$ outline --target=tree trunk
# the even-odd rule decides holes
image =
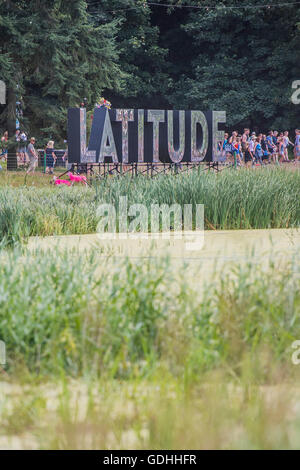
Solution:
[[[17,170],[17,157],[16,153],[17,151],[17,144],[15,139],[16,127],[16,95],[14,89],[8,86],[7,95],[7,127],[9,139],[8,148],[7,166],[7,170],[12,171]]]

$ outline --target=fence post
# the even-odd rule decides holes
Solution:
[[[16,130],[16,95],[15,90],[11,85],[7,87],[7,126],[9,139],[8,143],[7,166],[7,171],[16,171],[18,167],[17,158],[17,145],[15,136]]]

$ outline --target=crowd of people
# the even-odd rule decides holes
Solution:
[[[281,132],[270,130],[267,135],[261,133],[257,135],[255,132],[250,133],[250,129],[245,128],[243,134],[239,135],[237,131],[233,131],[231,136],[225,132],[224,141],[219,143],[219,154],[221,161],[233,163],[240,166],[244,165],[249,166],[263,165],[269,163],[282,163],[290,161],[289,152],[289,147],[292,146],[294,151],[294,163],[300,161],[300,129],[295,129],[295,142],[293,143],[289,137],[289,131]]]
[[[28,144],[28,139],[26,134],[24,131],[22,132],[18,129],[15,136],[17,144],[17,158],[18,166],[21,165],[27,166],[27,173],[34,172],[36,167],[38,163],[38,153],[35,148],[35,138],[31,137]],[[9,132],[5,131],[1,139],[1,149],[0,158],[3,160],[7,160],[8,152],[8,133]],[[0,164],[0,171],[2,168]]]

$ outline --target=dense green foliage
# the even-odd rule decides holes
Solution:
[[[134,179],[125,176],[120,179],[109,178],[93,184],[92,188],[72,187],[37,188],[31,187],[12,188],[4,186],[0,188],[0,236],[3,244],[14,244],[32,236],[76,234],[95,233],[99,219],[97,215],[97,207],[102,203],[112,203],[118,211],[120,197],[128,196],[128,204],[145,204],[150,215],[152,204],[178,204],[182,207],[186,204],[204,204],[205,212],[205,228],[210,229],[247,229],[300,227],[299,187],[300,183],[300,171],[292,172],[275,168],[271,169],[266,168],[258,171],[242,170],[238,172],[227,170],[219,174],[194,172],[186,174],[158,176],[155,180],[142,177]]]
[[[213,0],[183,0],[179,2],[172,0],[157,1],[156,3],[170,4],[170,8],[142,0],[78,0],[70,2],[37,0],[0,0],[0,77],[10,82],[11,86],[19,85],[18,94],[22,93],[28,130],[37,133],[44,138],[64,139],[66,132],[66,107],[80,103],[86,96],[91,109],[101,92],[117,107],[226,109],[228,125],[241,127],[245,124],[265,130],[272,126],[292,129],[299,125],[297,118],[297,106],[291,103],[291,81],[299,79],[298,72],[300,44],[299,9],[297,5],[258,9],[239,7],[261,5],[261,0],[224,0],[220,3]],[[187,5],[208,7],[200,10],[183,7]],[[281,3],[277,0],[272,0],[272,4]],[[240,8],[223,9],[231,6]]]
[[[282,129],[298,125],[299,110],[291,102],[291,83],[299,75],[300,35],[295,23],[300,18],[298,4],[291,7],[257,9],[253,8],[224,10],[222,4],[236,6],[262,4],[259,0],[244,1],[224,1],[218,9],[201,12],[191,12],[182,27],[192,42],[194,50],[190,69],[180,77],[175,96],[181,105],[193,107],[200,102],[204,109],[225,109],[227,113],[227,121],[229,125],[247,125],[256,130],[267,131],[269,126]],[[205,1],[200,3],[208,5],[219,3],[214,1]],[[184,97],[179,93],[182,89],[186,90]]]

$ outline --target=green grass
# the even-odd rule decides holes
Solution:
[[[226,170],[220,174],[191,172],[190,174],[166,175],[151,179],[140,177],[133,179],[129,177],[117,178],[108,178],[98,183],[94,183],[92,188],[76,187],[71,188],[22,186],[15,188],[8,186],[0,187],[0,235],[3,244],[13,244],[25,240],[30,236],[37,236],[94,233],[98,225],[97,208],[101,203],[113,203],[118,210],[119,196],[128,196],[128,205],[136,203],[143,204],[149,209],[153,203],[162,204],[205,204],[205,229],[247,229],[300,227],[300,200],[299,196],[300,178],[300,170],[291,171],[275,168],[265,168],[257,171],[241,170],[242,171]]]
[[[95,250],[88,253],[44,251],[30,252],[20,247],[14,248],[32,235],[94,233],[98,222],[95,210],[101,202],[117,203],[120,196],[127,195],[130,203],[144,203],[148,207],[153,203],[204,203],[206,227],[223,229],[299,227],[299,172],[265,168],[257,171],[225,171],[218,175],[194,173],[160,177],[154,179],[108,178],[92,188],[55,188],[48,185],[46,178],[37,176],[27,180],[27,185],[12,188],[8,181],[0,189],[0,233],[3,247],[12,246],[10,250],[0,250],[0,339],[6,342],[7,363],[0,376],[0,448],[89,449],[228,449],[235,448],[268,449],[299,448],[300,437],[299,388],[299,367],[292,364],[292,342],[300,339],[300,259],[297,255],[280,265],[261,266],[251,261],[244,266],[233,266],[230,274],[219,274],[198,292],[196,281],[191,288],[183,266],[180,278],[167,259],[134,260],[102,257]]]
[[[0,173],[0,186],[8,186],[17,187],[21,186],[34,187],[50,187],[50,182],[53,178],[49,174],[45,174],[42,168],[37,168],[35,172],[28,175],[26,175],[26,170],[25,172],[23,167],[16,171],[6,171],[6,163],[0,160],[0,163],[3,169]],[[60,167],[62,168],[55,168],[54,173],[57,177],[65,172],[67,168]]]
[[[33,384],[16,388],[12,385],[0,391],[0,446],[7,448],[11,447],[41,449],[159,449],[299,449],[300,428],[299,397],[300,389],[279,385],[262,387],[249,383],[246,378],[238,384],[226,384],[221,373],[206,378],[205,382],[185,384],[171,377],[166,370],[162,370],[150,382],[146,380],[122,383],[114,381],[92,381],[70,382],[63,380],[42,385]]]
[[[291,365],[291,353],[289,349],[293,341],[300,338],[300,300],[299,281],[300,263],[297,257],[280,270],[271,265],[268,275],[256,265],[240,268],[206,288],[201,296],[184,281],[184,269],[181,282],[174,279],[174,274],[167,261],[134,261],[117,259],[105,268],[105,260],[93,254],[83,255],[68,253],[62,256],[52,252],[23,255],[13,252],[2,256],[0,270],[0,337],[7,345],[8,371],[22,369],[41,376],[56,376],[62,372],[73,377],[88,375],[126,379],[150,374],[163,363],[174,377],[192,376],[221,368],[234,376],[242,374],[243,360],[251,355],[253,367],[259,366],[255,379],[264,383],[271,369],[261,370],[257,361],[261,354],[268,354],[275,363]]]

